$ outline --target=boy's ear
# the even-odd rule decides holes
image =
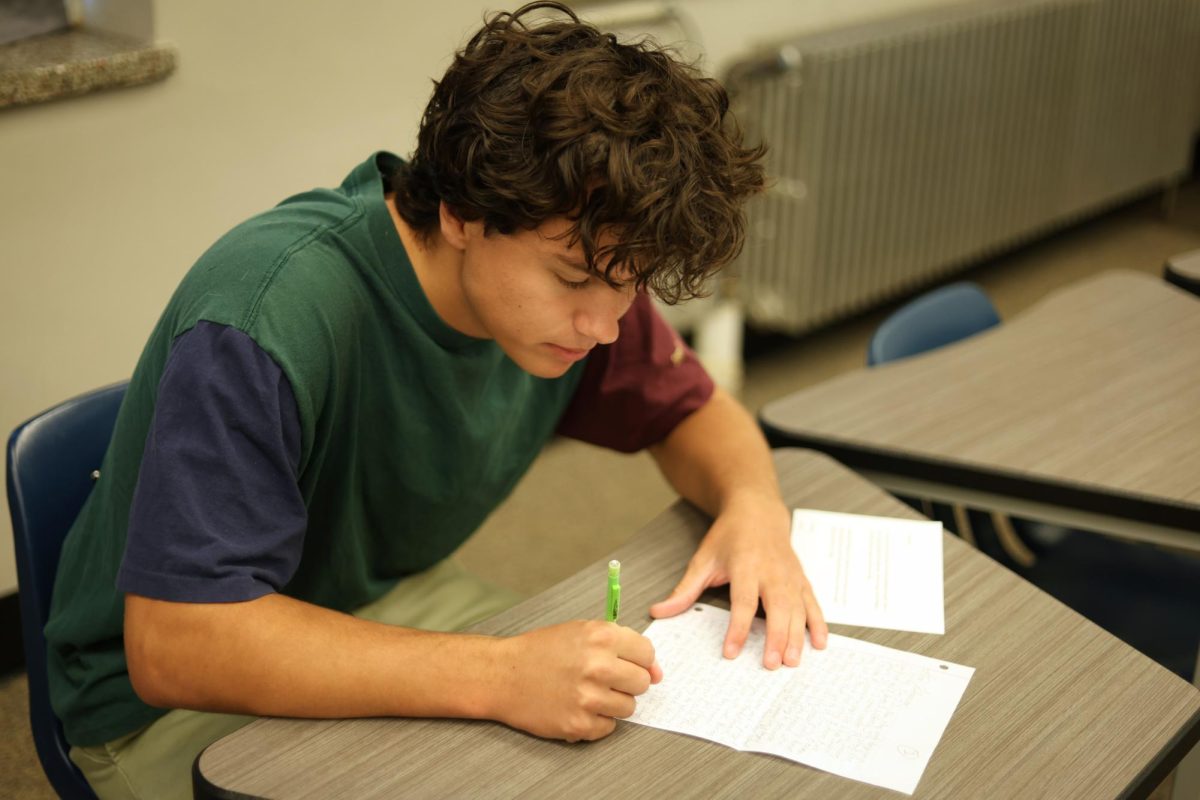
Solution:
[[[439,220],[440,230],[444,239],[455,249],[466,250],[466,222],[455,213],[443,200],[439,206]]]

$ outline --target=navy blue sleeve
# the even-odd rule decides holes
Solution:
[[[300,559],[308,515],[297,483],[301,438],[297,406],[290,384],[280,368],[247,334],[220,324],[202,322],[175,340],[162,376],[132,504],[126,549],[116,584],[120,591],[159,599],[184,602],[228,602],[248,600],[279,590],[293,575]]]

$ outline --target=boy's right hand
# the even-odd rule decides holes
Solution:
[[[601,739],[615,729],[615,719],[631,716],[635,708],[635,698],[663,678],[650,641],[629,628],[601,621],[575,621],[534,630],[500,641],[501,653],[495,676],[501,680],[496,692],[494,719],[541,737],[576,741]]]

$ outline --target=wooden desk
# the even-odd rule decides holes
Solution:
[[[1146,274],[1115,270],[1061,289],[1012,319],[973,338],[912,358],[851,372],[766,405],[759,417],[773,444],[809,447],[827,452],[876,483],[898,493],[963,504],[1148,541],[1200,550],[1200,306],[1195,297]]]
[[[1194,295],[1200,296],[1200,250],[1196,250],[1171,257],[1164,266],[1164,279]]]
[[[832,626],[836,632],[976,667],[976,672],[914,796],[921,798],[1146,796],[1200,736],[1200,692],[957,539],[945,537],[946,636]],[[574,745],[537,739],[494,723],[446,720],[373,719],[329,721],[260,720],[206,748],[195,763],[197,797],[264,796],[280,798],[505,797],[555,798],[598,795],[609,797],[895,798],[898,794],[769,756],[738,752],[706,741],[625,723],[601,742]],[[613,555],[622,560],[625,623],[642,630],[650,623],[644,609],[671,590],[706,526],[706,518],[689,506],[677,502]],[[808,451],[782,450],[776,456],[785,498],[794,506],[915,518],[916,513],[825,456]],[[607,558],[532,599],[482,624],[478,629],[499,635],[601,613]]]

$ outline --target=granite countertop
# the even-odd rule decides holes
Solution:
[[[139,85],[162,80],[175,70],[177,56],[174,46],[166,43],[146,43],[116,35],[89,29],[77,28],[31,38],[0,46],[0,109],[84,94],[104,89]]]

